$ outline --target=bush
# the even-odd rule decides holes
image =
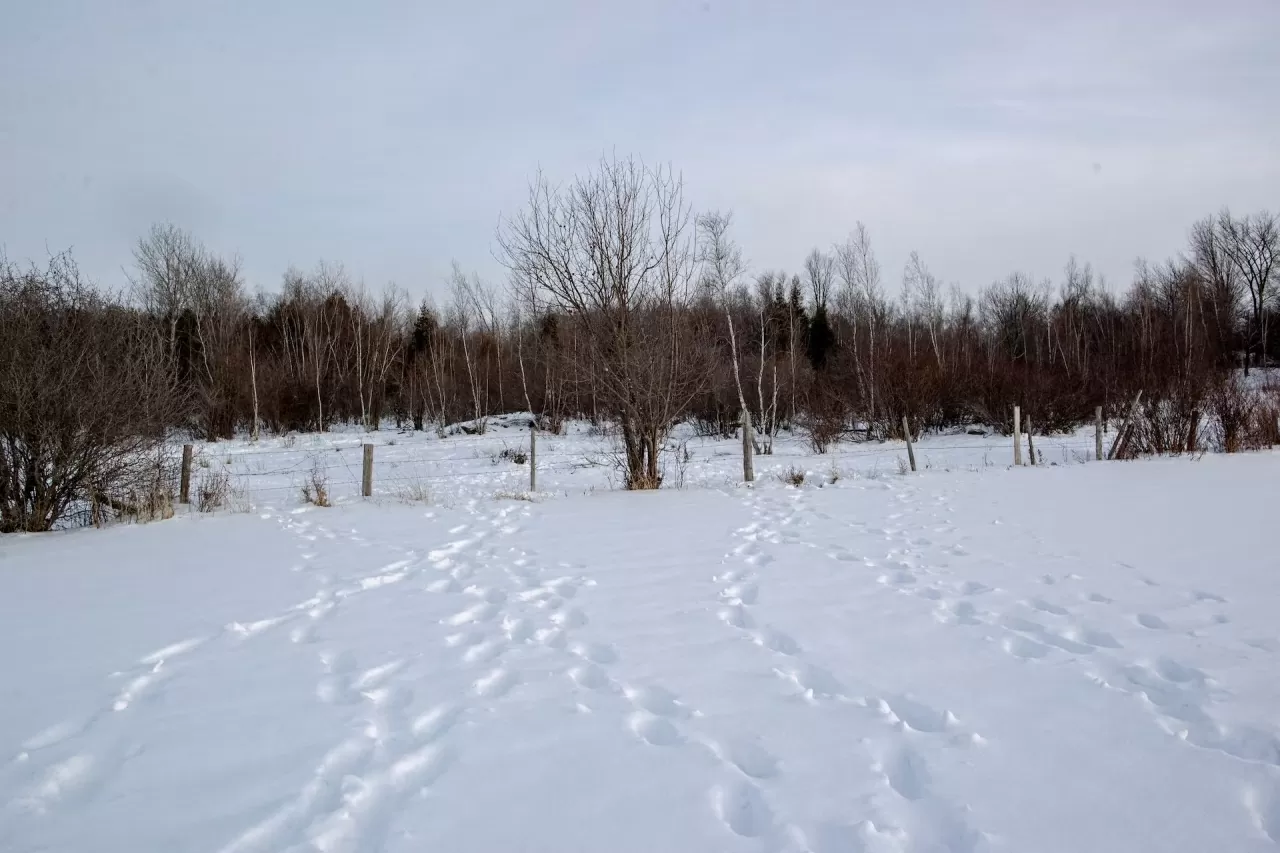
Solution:
[[[799,425],[809,441],[811,448],[816,453],[823,454],[829,451],[831,445],[839,440],[843,433],[845,424],[842,412],[826,411],[809,415],[801,418]]]
[[[212,512],[227,505],[231,496],[231,487],[230,478],[226,471],[211,471],[202,477],[197,489],[195,497],[195,507],[200,512]]]
[[[156,459],[167,430],[180,423],[183,407],[174,372],[157,333],[142,316],[109,302],[83,281],[69,256],[53,258],[46,269],[22,270],[0,259],[0,456],[0,532],[49,530],[62,524],[100,522],[107,509],[121,515],[164,517],[171,513],[172,495],[155,488]]]
[[[520,448],[516,448],[504,447],[504,449],[493,457],[495,464],[499,461],[510,461],[518,465],[526,464],[528,460],[528,455],[526,451]]]
[[[793,466],[784,472],[780,472],[778,476],[781,481],[796,488],[802,487],[806,479],[806,472],[802,469],[797,468]]]
[[[1195,397],[1189,394],[1182,394],[1162,399],[1146,399],[1140,407],[1131,426],[1131,434],[1126,450],[1127,456],[1180,454],[1184,452],[1194,452],[1194,444],[1199,444],[1198,431],[1199,411]]]
[[[301,488],[301,497],[307,503],[319,507],[330,507],[331,503],[327,485],[327,477],[324,473],[324,469],[317,460]]]
[[[1280,439],[1280,414],[1273,396],[1257,389],[1244,387],[1238,378],[1229,377],[1210,394],[1210,420],[1211,438],[1216,451],[1229,453],[1273,447]]]

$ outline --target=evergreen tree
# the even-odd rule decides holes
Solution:
[[[822,372],[826,367],[829,359],[835,348],[836,343],[835,336],[829,321],[826,306],[819,305],[815,310],[812,320],[809,325],[807,344],[807,354],[810,362],[816,371]]]

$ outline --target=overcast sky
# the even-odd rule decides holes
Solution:
[[[1227,204],[1238,213],[1280,206],[1280,0],[1172,0],[780,2],[339,2],[335,0],[115,1],[0,0],[0,247],[20,261],[72,246],[84,270],[105,285],[121,285],[134,241],[155,221],[173,222],[219,251],[240,254],[249,285],[275,288],[287,266],[337,260],[371,286],[393,280],[413,293],[439,292],[452,258],[490,278],[502,278],[491,252],[498,217],[517,208],[536,169],[566,180],[609,151],[673,164],[694,207],[729,209],[752,270],[800,268],[807,250],[842,239],[858,219],[867,223],[888,284],[896,290],[908,252],[915,248],[940,279],[973,290],[1015,270],[1055,279],[1073,252],[1123,286],[1138,255],[1158,260],[1181,250],[1189,223]]]

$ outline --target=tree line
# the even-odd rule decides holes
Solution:
[[[1016,403],[1040,432],[1070,429],[1092,420],[1095,405],[1120,416],[1141,389],[1146,442],[1156,453],[1184,449],[1192,422],[1217,411],[1220,424],[1250,419],[1235,376],[1277,356],[1270,330],[1280,278],[1280,222],[1267,211],[1240,216],[1224,210],[1191,225],[1184,253],[1158,263],[1139,263],[1129,287],[1114,291],[1085,263],[1069,260],[1057,281],[1014,273],[971,294],[946,284],[916,252],[890,282],[861,223],[837,245],[814,248],[795,271],[748,270],[728,213],[693,213],[677,173],[632,159],[608,159],[564,186],[537,176],[522,211],[501,222],[495,239],[507,280],[489,283],[455,264],[445,299],[414,304],[394,285],[372,292],[333,262],[286,272],[278,291],[251,293],[235,259],[218,256],[176,226],[159,224],[137,242],[128,291],[111,295],[83,280],[69,254],[36,267],[0,260],[0,530],[38,529],[137,472],[137,460],[176,429],[209,441],[244,433],[324,430],[339,422],[423,430],[460,422],[479,432],[492,414],[528,409],[546,430],[559,431],[567,418],[586,418],[616,427],[628,487],[657,488],[665,439],[673,424],[692,418],[705,433],[730,435],[746,421],[765,454],[781,430],[801,430],[819,452],[841,438],[878,439],[900,436],[904,416],[916,432],[981,423],[1006,430]]]

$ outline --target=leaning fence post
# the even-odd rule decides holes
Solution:
[[[750,483],[754,481],[753,455],[754,448],[752,430],[751,417],[748,409],[743,408],[741,415],[743,466],[744,482]]]
[[[367,443],[363,445],[363,459],[362,496],[367,498],[372,496],[373,480],[374,445]]]
[[[193,456],[193,446],[190,444],[183,444],[180,479],[180,491],[179,502],[182,504],[189,504],[189,498],[192,460]]]
[[[1013,409],[1013,464],[1016,466],[1022,466],[1021,436],[1020,413],[1020,407],[1015,405]]]
[[[1097,461],[1103,461],[1103,407],[1098,405],[1095,409],[1095,455]]]
[[[917,470],[908,418],[905,414],[902,421],[910,468],[913,473]]]
[[[533,493],[537,491],[537,465],[536,436],[537,434],[536,421],[531,420],[530,429],[530,451],[529,455],[530,477],[530,492]]]
[[[1135,396],[1122,425],[1108,453],[1108,459],[1122,458],[1128,445],[1128,434],[1136,416],[1137,410],[1143,391],[1139,390]]]
[[[1028,445],[1029,463],[1032,467],[1036,465],[1036,455],[1033,440],[1033,430],[1030,419],[1028,416],[1025,423]]]

